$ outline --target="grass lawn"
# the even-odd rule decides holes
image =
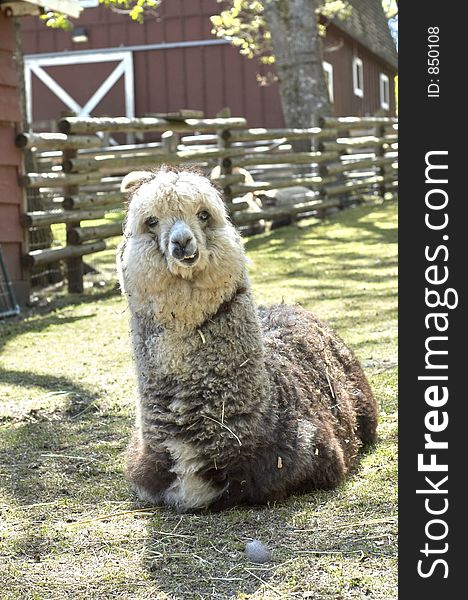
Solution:
[[[28,316],[0,322],[0,597],[7,599],[95,599],[300,598],[317,600],[396,599],[397,421],[396,277],[397,273],[396,203],[366,205],[345,211],[320,222],[312,219],[251,238],[245,243],[257,302],[296,301],[330,322],[361,358],[381,408],[379,440],[375,448],[367,452],[345,484],[337,490],[293,497],[283,504],[234,510],[216,515],[179,515],[166,508],[149,509],[133,500],[122,475],[123,452],[133,424],[135,387],[128,330],[128,310],[112,284],[91,288],[82,297],[55,296]],[[273,561],[265,565],[249,563],[242,553],[246,542],[253,538],[261,540],[273,550]],[[89,259],[105,278],[113,272],[113,249]]]

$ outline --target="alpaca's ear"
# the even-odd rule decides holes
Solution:
[[[149,171],[133,171],[125,176],[121,182],[120,191],[123,192],[133,191],[143,183],[153,178],[155,174]]]

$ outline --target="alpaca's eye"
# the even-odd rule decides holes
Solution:
[[[145,224],[149,227],[151,228],[156,226],[158,224],[158,220],[156,217],[152,216],[145,220]]]
[[[205,222],[209,219],[210,215],[207,211],[203,210],[198,213],[198,217],[201,221]]]

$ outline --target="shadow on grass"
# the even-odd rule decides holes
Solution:
[[[12,526],[10,551],[17,561],[26,560],[40,563],[49,556],[53,559],[67,535],[61,526],[57,528],[57,522],[80,520],[84,506],[98,506],[102,502],[127,500],[128,491],[123,480],[120,464],[120,459],[126,439],[125,432],[129,424],[127,419],[122,417],[107,418],[101,415],[97,420],[95,415],[79,414],[68,418],[65,413],[60,414],[40,413],[31,420],[12,427],[0,427],[0,495],[6,520]]]
[[[53,295],[50,300],[44,301],[37,306],[29,310],[29,312],[21,315],[17,318],[18,323],[25,318],[35,315],[46,315],[59,309],[81,305],[85,305],[102,301],[120,295],[120,290],[116,280],[108,283],[104,288],[91,288],[81,294],[69,293],[64,289]]]
[[[271,589],[273,580],[280,580],[293,575],[291,568],[295,564],[305,563],[295,569],[314,568],[320,560],[346,561],[357,577],[360,570],[367,586],[368,561],[395,561],[397,556],[396,520],[394,504],[382,488],[381,480],[396,478],[393,464],[372,464],[373,455],[390,443],[390,439],[383,438],[362,451],[346,482],[336,490],[315,492],[290,497],[284,502],[269,506],[239,507],[220,513],[179,514],[163,506],[148,523],[148,536],[145,544],[144,565],[160,590],[172,598],[206,598],[221,599],[239,597]],[[253,539],[259,540],[272,551],[272,561],[262,565],[250,562],[245,556],[245,544]],[[317,574],[317,587],[310,585],[318,597],[335,600],[347,590],[338,583],[337,589],[329,589],[330,581]],[[350,588],[357,586],[356,581],[350,581]],[[370,583],[378,588],[379,581]],[[309,588],[301,587],[301,593]]]
[[[0,343],[7,341],[8,336],[12,336],[29,331],[35,331],[39,332],[51,325],[57,325],[66,324],[81,319],[87,318],[94,315],[70,316],[61,316],[53,313],[63,308],[92,304],[120,295],[120,291],[116,282],[112,282],[109,286],[100,290],[93,289],[82,294],[71,294],[59,292],[49,292],[51,295],[51,299],[42,301],[36,306],[28,308],[23,308],[21,313],[15,317],[4,320],[0,320]]]
[[[344,300],[364,301],[374,297],[376,293],[390,297],[394,292],[388,290],[395,274],[397,259],[389,254],[388,245],[397,243],[397,229],[392,221],[393,215],[389,212],[374,216],[377,223],[370,222],[379,206],[365,206],[340,213],[326,223],[314,222],[272,231],[248,240],[246,244],[247,254],[254,253],[256,257],[252,271],[254,286],[266,284],[273,291],[277,285],[282,289],[286,287],[310,294],[300,302],[306,305],[307,301],[340,298]]]
[[[376,244],[393,243],[397,241],[397,227],[393,225],[389,227],[380,227],[371,220],[363,220],[377,210],[381,209],[383,205],[369,205],[343,211],[323,220],[315,220],[305,226],[301,224],[272,230],[263,234],[246,238],[246,252],[258,250],[272,253],[283,250],[289,246],[297,243],[306,238],[310,237],[315,240],[338,244],[348,244],[350,240],[331,237],[327,234],[322,233],[323,228],[329,225],[341,224],[348,228],[356,230],[356,234],[360,233],[360,238],[365,238],[366,244]],[[386,215],[379,221],[383,224],[390,221]]]
[[[118,485],[123,479],[119,463],[127,437],[126,433],[131,423],[126,416],[100,414],[97,418],[95,413],[83,409],[79,412],[70,414],[69,405],[65,403],[63,410],[52,413],[39,411],[12,427],[2,427],[2,436],[0,446],[0,469],[2,473],[0,484],[8,498],[20,505],[32,503],[54,502],[64,497],[76,498],[83,502],[99,502],[100,498],[114,499]]]
[[[268,507],[254,507],[238,508],[216,514],[178,514],[165,508],[149,522],[144,562],[152,578],[163,592],[172,598],[234,598],[239,594],[253,594],[262,587],[265,592],[271,587],[270,581],[285,564],[305,558],[315,561],[323,557],[344,557],[361,561],[371,558],[396,558],[394,519],[389,517],[388,506],[379,499],[362,498],[362,505],[349,503],[343,487],[333,491],[322,491],[289,498],[286,502]],[[272,562],[262,565],[252,563],[244,555],[245,543],[257,538],[272,551]],[[364,513],[373,515],[368,522],[361,517]],[[393,538],[393,544],[384,542],[389,536]]]
[[[102,397],[102,394],[88,388],[80,385],[65,377],[59,377],[51,375],[38,374],[33,372],[23,371],[7,370],[0,368],[0,383],[4,383],[25,388],[40,388],[52,394],[62,394],[66,397],[68,405],[65,410],[66,414],[73,415],[88,409],[96,404],[98,398]]]
[[[55,314],[48,314],[43,316],[39,315],[34,319],[19,318],[14,321],[7,322],[1,325],[0,352],[3,346],[18,335],[22,335],[26,333],[40,333],[50,326],[61,325],[67,325],[74,322],[95,316],[95,314],[75,316],[63,316]]]

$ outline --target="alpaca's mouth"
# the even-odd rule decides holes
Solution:
[[[193,254],[188,256],[184,256],[183,258],[179,258],[178,261],[182,264],[187,266],[191,266],[197,262],[199,257],[199,253],[198,248]]]

